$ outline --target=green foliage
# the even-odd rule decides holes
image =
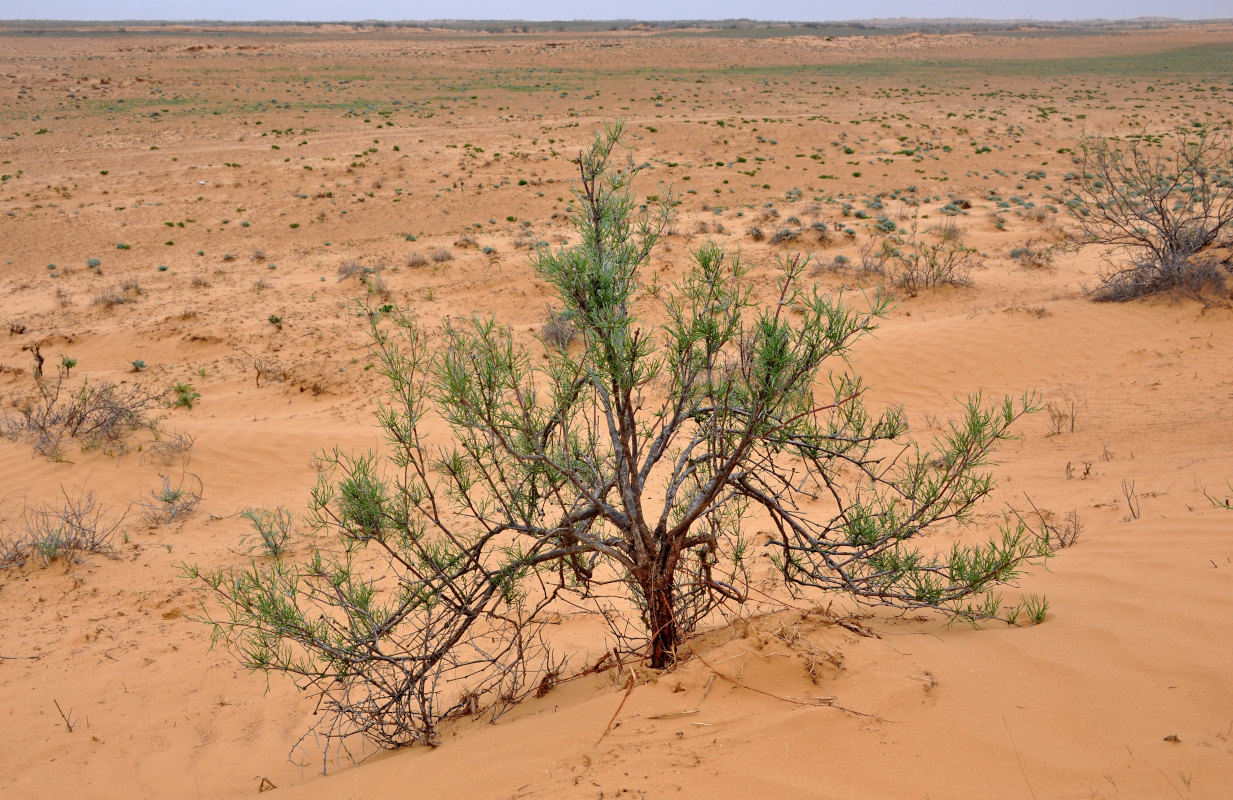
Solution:
[[[290,541],[293,524],[292,512],[280,506],[272,510],[257,508],[246,508],[239,515],[248,520],[253,528],[253,534],[245,538],[250,552],[266,555],[275,558],[280,558],[285,554]]]
[[[172,386],[170,390],[173,396],[169,402],[169,405],[174,408],[183,407],[191,410],[195,401],[197,401],[201,396],[194,388],[191,384],[178,382]]]
[[[797,591],[843,591],[864,602],[940,611],[969,621],[1000,616],[995,590],[1048,549],[1025,528],[1009,527],[990,542],[937,554],[912,542],[932,527],[970,520],[974,506],[991,491],[990,453],[1032,403],[967,401],[960,418],[925,446],[909,439],[902,409],[869,410],[864,403],[865,386],[848,368],[852,349],[884,317],[890,301],[882,295],[862,298],[860,310],[805,283],[808,258],[783,258],[774,296],[755,297],[749,265],[714,242],[700,246],[684,279],[651,295],[638,280],[671,216],[672,197],[643,206],[630,189],[640,169],[621,149],[622,126],[607,127],[577,162],[581,178],[572,206],[576,245],[537,251],[532,265],[558,296],[555,317],[576,330],[574,344],[541,342],[532,352],[491,316],[447,320],[432,351],[428,332],[404,309],[392,303],[360,310],[387,393],[376,416],[386,442],[383,453],[323,453],[324,470],[312,495],[309,519],[325,543],[299,565],[282,561],[212,574],[189,568],[223,606],[207,620],[249,669],[287,672],[320,697],[323,735],[334,744],[358,733],[383,746],[435,741],[441,719],[485,707],[498,714],[559,668],[540,637],[546,610],[561,598],[603,611],[619,650],[644,652],[653,668],[671,667],[682,639],[716,612],[749,600],[750,520],[776,531],[770,546],[782,579]],[[640,313],[640,303],[654,304],[665,322],[657,326]]]

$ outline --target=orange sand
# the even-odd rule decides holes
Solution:
[[[193,409],[159,410],[165,428],[196,437],[190,457],[159,464],[140,435],[129,453],[67,450],[61,463],[34,455],[29,441],[0,440],[0,532],[14,530],[23,505],[55,500],[60,490],[90,489],[119,513],[182,468],[203,480],[204,502],[183,524],[149,527],[130,515],[116,556],[0,573],[0,793],[9,798],[241,797],[255,794],[263,776],[286,798],[436,797],[1221,798],[1233,787],[1233,613],[1233,512],[1213,508],[1203,492],[1233,494],[1233,315],[1185,298],[1100,306],[1082,296],[1104,266],[1096,249],[1059,252],[1052,266],[1029,270],[1008,257],[1025,240],[1063,241],[1065,215],[998,209],[988,193],[1046,204],[1071,166],[1064,149],[1082,132],[1159,131],[1188,121],[1229,122],[1229,74],[1205,73],[1181,48],[1233,46],[1233,26],[1205,26],[1075,37],[994,35],[741,39],[632,34],[520,36],[383,31],[166,32],[40,36],[0,30],[0,261],[1,320],[25,331],[0,334],[0,411],[32,387],[30,344],[39,342],[50,369],[66,354],[90,380],[191,383],[202,396]],[[971,390],[1076,402],[1075,427],[1051,436],[1047,414],[1032,416],[1000,454],[999,489],[979,519],[990,526],[1009,505],[1079,513],[1083,536],[1007,595],[1047,594],[1051,610],[1041,626],[972,628],[854,609],[842,598],[814,597],[697,637],[693,658],[666,675],[609,673],[569,681],[499,720],[451,723],[440,748],[381,754],[320,776],[320,747],[305,741],[298,768],[285,755],[311,722],[312,703],[282,679],[246,675],[190,616],[202,599],[180,575],[179,563],[244,564],[245,507],[305,508],[317,449],[374,447],[375,379],[349,307],[362,288],[335,275],[344,262],[384,263],[383,282],[424,319],[492,311],[530,343],[551,300],[527,264],[528,244],[570,235],[563,213],[575,155],[603,119],[627,118],[636,157],[651,164],[638,190],[653,195],[660,180],[683,193],[679,219],[652,266],[665,284],[708,237],[742,248],[761,290],[773,288],[775,247],[748,232],[821,221],[855,226],[859,239],[820,248],[808,232],[793,247],[856,259],[868,225],[815,198],[852,193],[851,203],[916,184],[930,227],[951,195],[974,204],[954,221],[984,258],[970,285],[904,298],[856,359],[878,402],[903,402],[919,435]],[[602,625],[582,614],[560,625],[580,670],[604,650]],[[109,310],[94,300],[132,279],[142,294]],[[862,615],[849,628],[808,610],[831,603]],[[1115,54],[1183,65],[1164,70],[1099,59]],[[1122,481],[1133,481],[1142,516],[1130,518]],[[444,246],[453,260],[408,265]],[[255,362],[278,366],[257,385]],[[817,278],[836,290],[853,274]]]

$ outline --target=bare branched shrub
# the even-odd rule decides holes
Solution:
[[[429,263],[427,258],[421,252],[414,252],[407,257],[406,265],[410,268],[415,268],[424,266]]]
[[[1074,433],[1081,408],[1086,407],[1086,401],[1068,394],[1056,400],[1051,400],[1046,403],[1045,408],[1050,422],[1049,435],[1053,436],[1066,432]]]
[[[24,508],[18,523],[19,530],[15,535],[0,536],[0,569],[22,566],[33,561],[46,566],[58,559],[67,564],[78,563],[82,554],[93,553],[109,555],[114,552],[112,539],[123,523],[126,515],[108,520],[109,508],[100,504],[91,490],[72,494],[61,488],[62,502],[54,505],[47,502],[36,508]]]
[[[135,299],[135,295],[132,295],[119,288],[112,287],[104,290],[97,294],[92,301],[94,305],[101,306],[105,309],[111,310],[116,306],[128,303]]]
[[[281,362],[273,358],[254,358],[252,364],[255,374],[255,381],[257,389],[261,387],[263,379],[269,382],[284,382],[287,377],[287,372]]]
[[[452,252],[447,248],[441,245],[440,247],[434,248],[430,256],[433,262],[438,263],[447,262],[453,260],[454,256]]]
[[[932,226],[927,231],[936,236],[940,242],[953,242],[957,243],[962,242],[963,236],[963,232],[953,218],[947,218],[940,223]]]
[[[183,465],[187,464],[191,457],[191,453],[196,438],[186,433],[160,431],[156,439],[146,445],[142,452],[141,461],[142,465],[151,464],[159,464],[166,466],[178,461]]]
[[[858,248],[858,263],[860,271],[866,275],[877,276],[885,276],[888,271],[888,266],[897,258],[897,250],[894,240],[886,237],[874,236],[861,243]]]
[[[337,278],[339,282],[353,278],[363,281],[373,270],[360,262],[355,260],[349,260],[340,265],[337,271]]]
[[[150,498],[139,500],[135,503],[142,509],[142,517],[148,526],[155,527],[182,521],[194,511],[202,500],[202,482],[198,476],[184,471],[176,481],[166,474],[160,475],[161,487],[149,491]]]
[[[385,268],[384,264],[379,262],[372,266],[365,265],[358,261],[349,261],[338,267],[338,282],[353,278],[359,281],[365,288],[369,294],[385,299],[389,298],[389,290],[380,277]]]
[[[17,401],[17,414],[8,413],[0,419],[0,434],[14,440],[31,440],[36,452],[50,458],[64,458],[63,444],[66,439],[75,439],[86,449],[114,446],[124,448],[127,437],[139,430],[155,430],[157,422],[149,416],[149,410],[157,404],[157,397],[152,395],[139,384],[92,383],[87,380],[71,390],[66,384],[69,371],[61,365],[55,378],[36,378],[36,389]]]
[[[1106,273],[1092,295],[1095,300],[1122,301],[1176,288],[1198,294],[1224,287],[1229,267],[1204,251],[1229,242],[1233,217],[1233,135],[1204,126],[1177,129],[1164,136],[1136,135],[1122,141],[1088,136],[1080,140],[1074,152],[1078,171],[1069,175],[1066,205],[1087,242],[1103,246],[1113,255],[1123,255],[1129,263]]]
[[[490,708],[494,716],[561,673],[540,635],[550,608],[588,604],[606,618],[618,654],[639,653],[654,670],[672,666],[684,641],[700,626],[748,602],[754,552],[749,523],[773,532],[769,546],[781,581],[803,592],[843,592],[865,603],[938,611],[965,620],[1005,618],[995,590],[1049,550],[1023,526],[1008,523],[992,541],[936,552],[912,541],[935,526],[963,523],[992,488],[990,453],[1034,400],[985,405],[976,396],[930,442],[912,442],[902,409],[868,409],[862,380],[851,373],[850,350],[886,313],[890,300],[879,292],[858,311],[804,283],[808,258],[781,258],[778,288],[765,300],[756,299],[748,265],[713,242],[694,252],[687,275],[655,293],[666,314],[660,325],[637,315],[635,306],[648,294],[638,281],[669,221],[671,198],[643,210],[630,187],[640,168],[618,155],[622,127],[607,127],[578,159],[574,247],[538,250],[532,263],[578,330],[576,346],[532,353],[492,317],[447,320],[436,337],[403,309],[361,310],[377,369],[389,385],[377,418],[387,444],[383,455],[330,453],[310,504],[320,546],[300,565],[280,559],[239,570],[189,571],[222,606],[208,621],[249,669],[287,672],[321,701],[321,733],[334,745],[360,734],[383,746],[436,741],[442,719]]]
[[[909,296],[916,296],[920,291],[945,286],[965,286],[970,284],[969,276],[971,269],[978,261],[976,250],[967,247],[952,237],[944,237],[940,242],[927,242],[917,236],[917,221],[915,221],[906,237],[899,234],[890,234],[882,244],[882,251],[876,255],[876,259],[886,258],[882,265],[898,287],[902,288]]]

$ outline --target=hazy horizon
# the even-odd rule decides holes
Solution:
[[[81,0],[10,0],[0,15],[3,21],[187,21],[258,22],[381,21],[402,22],[444,20],[523,21],[529,22],[643,20],[648,21],[745,19],[772,22],[837,22],[950,19],[1004,21],[1075,22],[1101,20],[1119,21],[1148,17],[1185,20],[1223,19],[1232,16],[1226,0],[1181,0],[1162,9],[1161,4],[1135,0],[1100,0],[1078,3],[1062,0],[1039,0],[1025,16],[1022,3],[1000,3],[983,6],[980,15],[972,15],[972,4],[951,0],[940,0],[928,6],[929,15],[921,16],[921,4],[899,0],[886,0],[858,5],[859,17],[845,6],[822,6],[797,0],[767,0],[754,6],[729,0],[688,0],[672,4],[642,0],[630,0],[620,6],[620,13],[579,14],[577,4],[563,0],[537,0],[520,5],[512,12],[510,5],[489,0],[462,0],[449,6],[450,14],[441,14],[442,5],[388,0],[354,0],[343,8],[331,0],[219,0],[211,4],[141,0],[114,0],[103,4]]]

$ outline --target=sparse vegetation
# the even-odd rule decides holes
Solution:
[[[1074,149],[1077,170],[1069,180],[1066,206],[1087,242],[1103,246],[1130,263],[1107,272],[1091,295],[1097,300],[1122,301],[1173,289],[1199,294],[1224,288],[1229,272],[1228,264],[1207,250],[1230,242],[1233,219],[1233,139],[1227,130],[1200,126],[1178,128],[1160,138],[1143,133],[1120,140],[1092,137],[1081,138]]]
[[[150,528],[182,521],[194,511],[202,500],[202,483],[199,477],[191,473],[183,472],[176,482],[167,474],[160,475],[160,488],[150,490],[148,499],[138,500],[136,504],[141,510],[142,518]]]
[[[715,611],[748,602],[751,541],[743,521],[756,510],[769,524],[778,577],[797,590],[841,590],[866,603],[940,611],[961,619],[1007,618],[994,591],[1049,549],[1023,526],[1009,525],[991,542],[932,555],[911,542],[931,527],[965,519],[994,486],[986,467],[992,450],[1033,403],[1007,400],[988,408],[972,397],[942,435],[921,446],[909,440],[902,410],[867,410],[862,382],[845,367],[852,345],[876,326],[888,305],[880,295],[863,312],[801,286],[805,259],[783,259],[775,300],[763,306],[750,293],[747,265],[713,243],[697,250],[688,276],[660,297],[668,322],[656,329],[635,311],[639,275],[668,221],[668,202],[639,214],[629,188],[639,169],[618,157],[621,127],[607,128],[581,158],[573,247],[538,251],[534,268],[554,289],[582,344],[578,351],[550,347],[536,358],[515,343],[511,331],[487,317],[445,323],[442,349],[429,353],[427,333],[404,310],[364,314],[379,372],[390,382],[387,403],[378,414],[389,455],[323,453],[326,470],[312,496],[313,523],[338,544],[315,551],[302,565],[277,561],[240,570],[188,570],[221,604],[213,630],[251,670],[287,672],[316,694],[324,716],[317,732],[336,745],[357,733],[384,747],[436,742],[441,720],[484,707],[496,716],[560,669],[540,636],[546,612],[560,598],[599,607],[620,650],[641,652],[652,669],[670,667],[686,637]],[[800,508],[811,476],[835,504],[822,514]],[[419,426],[430,413],[449,424],[449,443],[427,442]],[[886,447],[902,454],[889,469],[881,456]]]
[[[113,538],[125,521],[125,515],[109,518],[110,509],[97,501],[94,493],[85,491],[72,494],[61,488],[62,500],[56,504],[45,503],[40,506],[23,508],[16,533],[0,534],[0,569],[19,568],[33,562],[46,566],[59,559],[67,566],[78,562],[83,554],[98,554],[111,555],[114,551]]]
[[[156,423],[148,414],[156,399],[138,384],[121,385],[106,381],[95,383],[85,380],[73,389],[67,385],[69,369],[62,363],[54,378],[44,379],[36,374],[36,388],[16,401],[16,414],[6,413],[0,420],[0,434],[10,439],[31,441],[37,454],[58,460],[65,458],[63,447],[66,440],[77,440],[83,449],[114,448],[125,451],[127,437],[141,430],[155,431]]]

